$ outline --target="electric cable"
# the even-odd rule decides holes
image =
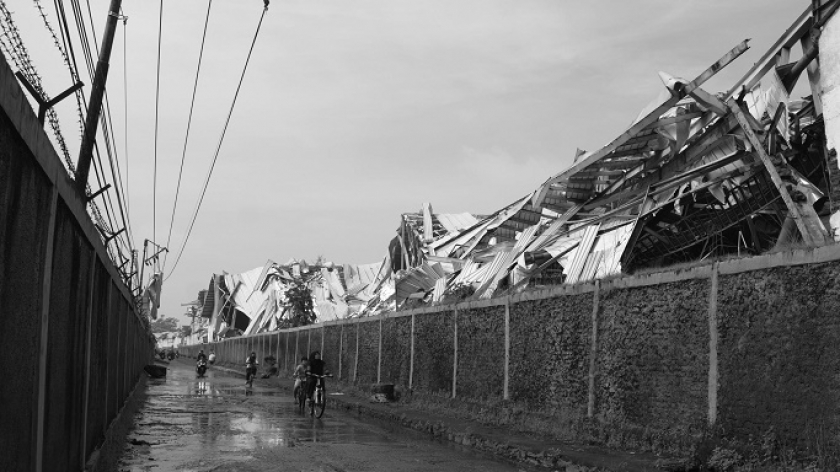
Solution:
[[[160,66],[161,52],[162,30],[163,8],[164,0],[160,0],[158,43],[156,77],[155,102],[155,119],[154,142],[154,159],[153,182],[153,240],[157,241],[156,234],[156,197],[157,163],[158,139],[159,111]]]
[[[164,281],[171,277],[177,267],[187,245],[202,204],[204,198],[224,140],[241,88],[261,27],[263,20],[268,9],[268,1],[266,0],[264,8],[261,15],[255,32],[249,50],[231,105],[219,139],[214,156],[205,181],[201,194],[196,206],[189,228],[172,269]]]
[[[185,159],[189,138],[194,107],[201,67],[207,31],[212,4],[212,0],[209,0],[207,10],[204,26],[200,49],[192,94],[183,149],[178,177],[177,181],[176,190],[167,239],[166,247],[170,245],[178,201]],[[163,268],[165,269],[168,256],[168,251],[164,257]]]

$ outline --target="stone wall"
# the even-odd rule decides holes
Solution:
[[[268,335],[297,337],[301,354],[309,344],[320,346],[323,332],[325,360],[335,374],[340,367],[340,380],[365,390],[378,381],[396,384],[410,402],[491,423],[563,439],[587,440],[612,446],[667,453],[690,453],[710,437],[749,447],[772,437],[773,444],[804,451],[837,446],[823,439],[840,430],[837,412],[840,396],[840,321],[840,245],[722,262],[689,268],[514,295],[497,299],[421,309],[356,320],[337,321]]]
[[[840,263],[825,263],[721,276],[718,294],[720,381],[718,416],[718,424],[729,435],[741,438],[759,438],[770,433],[779,439],[807,447],[824,432],[836,430],[840,395],[838,376],[840,372]]]

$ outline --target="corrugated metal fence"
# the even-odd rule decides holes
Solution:
[[[0,57],[0,314],[3,326],[0,330],[0,429],[3,471],[81,470],[94,450],[102,443],[107,430],[141,376],[143,366],[152,358],[154,343],[140,317],[134,312],[131,296],[111,262],[95,228],[85,212],[85,204],[74,191],[72,183],[6,62]]]

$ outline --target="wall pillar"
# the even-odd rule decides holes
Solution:
[[[342,378],[342,370],[343,348],[344,330],[344,326],[346,323],[342,321],[340,324],[340,337],[339,341],[338,364],[338,379],[341,380]]]
[[[58,189],[52,185],[50,200],[49,219],[43,265],[41,320],[41,327],[38,366],[37,409],[35,417],[36,424],[32,431],[36,433],[35,442],[35,471],[39,472],[43,470],[45,423],[47,360],[51,286],[53,258],[54,253],[56,220],[58,197]]]
[[[600,281],[596,280],[593,295],[593,307],[591,319],[592,329],[590,356],[588,394],[587,417],[593,419],[595,412],[596,393],[595,390],[595,380],[597,371],[597,353],[598,331],[598,320],[600,289]]]
[[[413,312],[411,315],[410,342],[410,355],[409,376],[408,387],[410,391],[413,389],[414,358],[415,350],[415,315]]]
[[[91,376],[91,348],[92,328],[94,312],[94,308],[97,304],[94,299],[94,295],[102,296],[105,294],[96,294],[95,290],[97,257],[95,250],[91,250],[91,267],[89,271],[89,282],[88,307],[86,317],[85,360],[83,395],[83,404],[81,436],[81,451],[80,456],[81,462],[79,470],[84,470],[87,457],[86,458],[89,404]]]
[[[356,340],[355,359],[354,364],[353,381],[355,385],[358,377],[358,368],[359,346],[359,336],[360,324],[357,320],[356,325]]]
[[[381,383],[381,375],[382,353],[382,331],[383,319],[384,318],[380,317],[379,322],[378,348],[378,354],[377,377],[377,383]]]
[[[453,362],[452,387],[452,398],[456,398],[457,394],[458,354],[458,309],[456,308],[453,315],[454,327],[453,345],[454,349]]]
[[[719,263],[715,262],[712,267],[708,308],[709,338],[709,360],[708,383],[708,421],[710,426],[715,426],[717,413],[719,376],[718,369],[718,334],[717,311],[718,285],[718,269]]]
[[[505,299],[504,328],[504,367],[503,390],[503,399],[508,401],[510,397],[509,390],[509,374],[510,352],[510,298],[508,295]]]

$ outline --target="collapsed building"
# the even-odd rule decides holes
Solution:
[[[417,299],[439,304],[448,293],[460,292],[459,297],[485,298],[535,285],[569,284],[650,268],[733,254],[757,254],[790,244],[821,245],[834,241],[827,228],[831,210],[832,176],[838,174],[835,152],[827,147],[817,43],[819,28],[838,6],[836,2],[816,9],[808,8],[767,52],[736,82],[723,92],[710,93],[702,85],[748,50],[748,41],[743,41],[691,80],[659,72],[663,86],[658,95],[621,134],[604,147],[591,152],[577,151],[573,165],[550,178],[532,192],[462,231],[439,238],[428,238],[434,234],[432,220],[425,214],[408,237],[403,228],[398,235],[412,255],[401,263],[410,267],[395,276],[398,307]],[[791,95],[801,76],[807,76],[808,97],[796,100]],[[801,44],[801,57],[791,61],[791,49]],[[435,269],[453,267],[443,276]]]
[[[364,315],[453,300],[488,298],[534,286],[569,284],[652,268],[734,254],[758,254],[793,244],[819,246],[833,242],[840,215],[830,216],[840,208],[840,171],[830,129],[840,133],[834,87],[824,87],[840,62],[819,50],[838,51],[840,31],[820,39],[821,29],[840,2],[814,2],[741,78],[716,94],[703,89],[706,82],[738,59],[749,47],[748,40],[736,45],[697,76],[687,79],[660,72],[662,86],[656,98],[612,142],[591,152],[578,151],[571,166],[546,180],[530,193],[489,215],[433,213],[431,204],[423,204],[420,212],[403,214],[395,237],[390,243],[386,257],[380,263],[331,269],[317,267],[320,276],[312,279],[314,304],[320,320]],[[219,290],[218,333],[234,323],[225,311],[226,303],[249,319],[245,332],[274,329],[283,319],[282,286],[296,276],[270,261],[260,272],[220,277],[210,290]],[[809,96],[797,99],[791,96],[799,83]],[[834,120],[828,127],[824,117]]]

